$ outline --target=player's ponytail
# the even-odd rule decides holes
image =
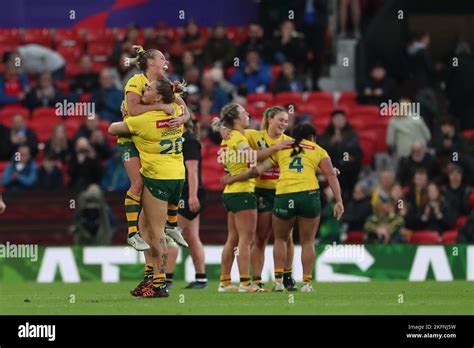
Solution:
[[[138,45],[134,45],[133,47],[135,50],[137,55],[135,58],[131,58],[130,60],[130,64],[132,64],[136,66],[140,69],[144,71],[146,71],[148,67],[148,60],[154,58],[157,51],[156,49],[145,50],[142,46]]]
[[[238,109],[240,105],[237,103],[232,103],[225,105],[222,109],[220,114],[220,118],[221,124],[230,129],[233,129],[234,124],[234,120],[239,118],[239,109]]]
[[[278,113],[282,112],[286,112],[285,108],[281,106],[274,106],[266,109],[263,114],[263,117],[261,125],[261,130],[268,130],[269,124],[269,118],[274,118]]]
[[[313,138],[315,138],[317,133],[315,127],[308,123],[301,123],[295,126],[293,130],[292,135],[295,141],[292,145],[293,149],[291,155],[293,157],[303,152],[303,149],[300,144],[304,140],[310,140]]]
[[[180,82],[176,81],[172,82],[170,80],[163,78],[157,79],[157,85],[156,90],[158,94],[162,96],[163,100],[163,103],[169,104],[174,102],[176,98],[176,94],[181,94],[185,92],[186,88],[186,82]]]

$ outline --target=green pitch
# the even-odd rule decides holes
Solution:
[[[184,282],[176,282],[170,293],[170,298],[144,299],[136,299],[129,296],[129,291],[137,283],[127,282],[115,284],[91,283],[69,284],[56,283],[50,284],[22,283],[0,284],[0,314],[49,314],[53,315],[94,314],[111,314],[118,315],[129,314],[152,315],[174,314],[187,315],[226,314],[239,315],[258,314],[269,315],[273,314],[290,315],[301,314],[305,315],[324,314],[328,315],[343,314],[455,314],[474,314],[474,287],[472,282],[463,281],[445,282],[428,281],[417,283],[402,281],[376,281],[365,283],[314,283],[315,293],[217,293],[217,282],[211,282],[209,288],[204,290],[183,290]]]

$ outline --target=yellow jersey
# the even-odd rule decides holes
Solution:
[[[124,96],[125,94],[124,102],[124,106],[126,111],[126,115],[124,117],[124,121],[129,118],[130,118],[129,113],[127,98],[127,92],[133,92],[141,96],[143,95],[145,90],[149,83],[149,81],[145,74],[141,73],[142,74],[136,74],[130,78],[124,88]],[[117,141],[119,144],[132,141],[131,137],[119,137]]]
[[[319,183],[316,174],[317,169],[321,160],[325,158],[329,158],[328,152],[315,143],[304,139],[300,144],[303,149],[301,153],[293,157],[290,156],[294,148],[290,145],[272,155],[270,159],[273,164],[278,164],[280,168],[280,177],[276,186],[276,195],[281,194],[298,192],[315,190],[319,188]]]
[[[247,171],[253,161],[249,156],[244,155],[243,150],[250,149],[249,143],[246,137],[238,131],[232,130],[230,133],[230,139],[221,141],[221,148],[219,152],[219,160],[224,164],[224,168],[227,174],[233,176]],[[249,180],[236,182],[226,186],[223,193],[254,192],[255,184],[255,179],[247,179]]]
[[[253,150],[262,150],[270,147],[286,139],[290,139],[290,137],[285,134],[283,134],[279,137],[275,139],[270,137],[266,130],[257,130],[249,129],[245,131],[245,136],[248,140],[249,144]],[[261,175],[262,176],[256,178],[255,185],[258,188],[268,189],[275,190],[277,182],[279,178],[280,174],[280,170],[278,165],[276,165]]]
[[[140,155],[141,167],[140,171],[144,177],[153,179],[168,180],[185,179],[185,171],[183,153],[183,139],[184,125],[174,128],[169,128],[169,120],[173,118],[162,111],[150,111],[135,117],[130,117],[125,120],[132,135],[132,140],[136,146]],[[181,109],[177,103],[172,104],[176,115],[181,114]]]

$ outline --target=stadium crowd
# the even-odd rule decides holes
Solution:
[[[0,84],[0,168],[3,190],[17,192],[30,190],[57,191],[68,188],[82,192],[92,184],[99,184],[104,191],[126,191],[129,183],[112,138],[106,132],[108,124],[121,119],[120,105],[124,97],[123,86],[139,70],[126,62],[135,55],[131,45],[142,44],[146,49],[155,48],[167,53],[172,64],[168,73],[172,80],[185,80],[188,84],[185,102],[201,127],[201,141],[211,148],[220,142],[220,135],[212,131],[211,121],[227,103],[234,100],[244,104],[251,115],[253,127],[258,128],[262,111],[268,106],[277,104],[294,109],[292,123],[311,122],[317,126],[319,144],[327,150],[334,164],[341,171],[340,180],[347,211],[340,223],[331,216],[332,196],[323,194],[323,216],[319,239],[323,241],[364,241],[376,243],[405,242],[414,235],[433,230],[443,237],[472,242],[474,194],[471,189],[474,175],[473,87],[468,88],[474,79],[467,74],[474,65],[474,58],[467,43],[461,42],[456,49],[461,61],[458,69],[434,61],[429,49],[430,37],[427,33],[413,36],[402,53],[405,70],[402,79],[393,77],[381,61],[371,68],[359,90],[334,94],[318,90],[318,80],[328,47],[327,10],[318,13],[326,22],[324,27],[306,12],[304,24],[283,19],[273,33],[267,23],[252,23],[246,28],[226,27],[219,23],[209,30],[190,19],[183,28],[171,28],[162,23],[153,28],[143,29],[133,25],[126,29],[76,30],[2,30],[3,49],[3,61]],[[83,115],[55,116],[55,105],[64,101],[91,102],[95,107],[94,118]],[[421,115],[406,114],[390,117],[380,117],[380,104],[389,100],[405,105],[415,102],[420,105]],[[452,107],[444,109],[439,101],[439,91]],[[308,36],[312,29],[317,31],[315,37]],[[428,242],[434,235],[425,233]],[[368,116],[377,117],[368,124]],[[347,36],[345,26],[340,35]],[[360,36],[358,26],[354,35]]]

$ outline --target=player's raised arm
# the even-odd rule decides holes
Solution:
[[[114,136],[122,136],[131,135],[131,133],[128,126],[126,122],[114,122],[109,126],[108,131],[108,133]]]
[[[319,167],[327,179],[335,198],[336,202],[334,209],[334,216],[339,220],[341,216],[342,216],[344,212],[344,208],[341,195],[341,191],[338,179],[337,178],[337,174],[335,170],[329,157],[327,157],[320,160]]]

